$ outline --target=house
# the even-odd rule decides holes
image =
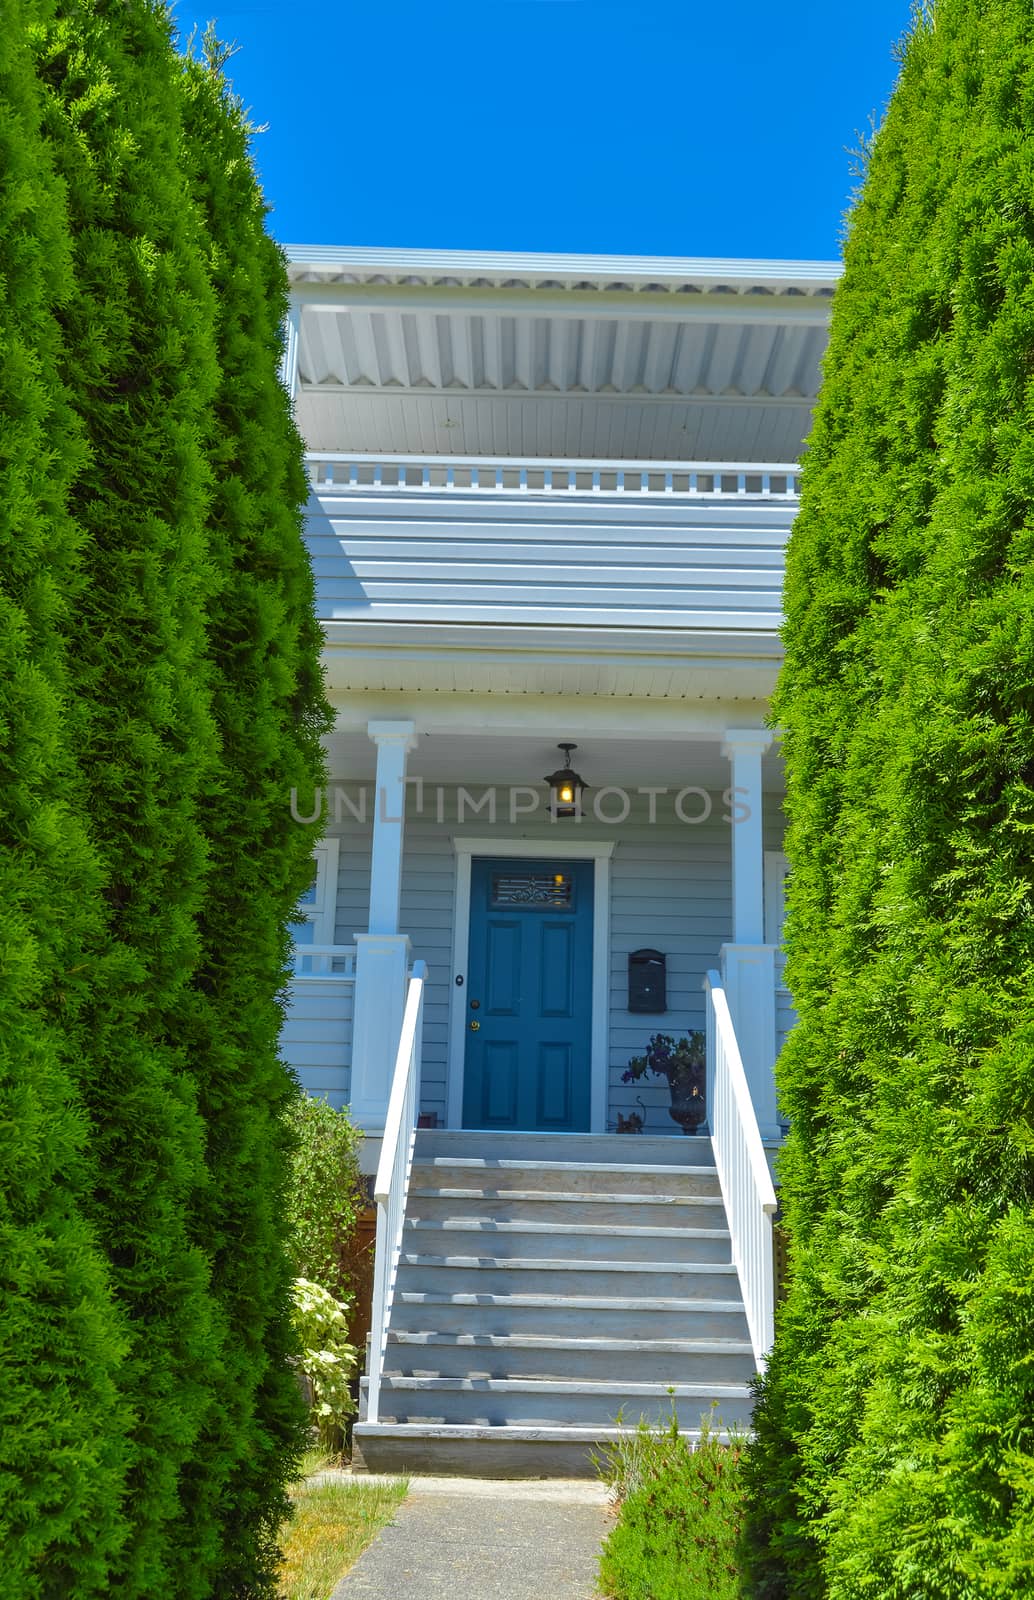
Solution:
[[[768,1348],[772,1311],[770,1160],[781,1138],[772,1067],[793,1010],[781,982],[782,767],[766,711],[778,668],[782,564],[838,270],[836,264],[525,256],[318,247],[289,250],[292,293],[285,371],[309,454],[308,537],[317,580],[329,694],[336,708],[326,793],[292,802],[327,819],[313,886],[301,911],[285,1053],[309,1091],[352,1108],[378,1179],[378,1284],[362,1446],[371,1465],[534,1472],[584,1470],[589,1446],[632,1417],[667,1413],[669,1384],[687,1426],[716,1399],[724,1420],[749,1417],[748,1381]],[[653,1034],[708,1033],[707,1125],[696,1135],[674,1121],[665,1080],[624,1076]]]

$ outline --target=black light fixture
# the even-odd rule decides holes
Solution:
[[[573,743],[561,743],[557,746],[565,755],[565,766],[546,776],[544,781],[549,785],[552,811],[555,818],[567,818],[577,816],[580,811],[580,798],[583,791],[588,787],[580,776],[571,767],[571,752],[578,747]]]

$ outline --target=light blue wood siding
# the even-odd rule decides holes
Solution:
[[[495,494],[482,498],[382,489],[377,492],[323,488],[310,499],[305,528],[316,577],[318,613],[325,620],[493,623],[745,630],[772,633],[779,627],[785,543],[797,503],[749,496],[716,499],[660,496],[580,497],[569,503],[557,497]]]
[[[637,1107],[637,1095],[646,1103],[650,1131],[677,1132],[667,1113],[668,1096],[664,1085],[623,1085],[620,1078],[632,1054],[641,1053],[652,1032],[681,1033],[704,1024],[704,972],[718,964],[720,945],[730,937],[731,907],[730,829],[721,819],[724,808],[717,794],[711,819],[695,827],[677,822],[659,798],[656,824],[649,823],[647,797],[636,796],[629,820],[611,829],[586,819],[575,837],[614,838],[617,842],[611,865],[610,1021],[610,1073],[609,1120]],[[457,825],[456,790],[444,790],[444,823],[435,821],[435,800],[428,799],[422,816],[411,793],[407,814],[402,896],[402,929],[412,940],[413,955],[428,962],[421,1107],[445,1118],[455,865],[451,835],[489,833],[470,821]],[[330,826],[341,837],[336,942],[349,944],[365,926],[369,889],[370,829],[350,821]],[[630,1014],[627,1008],[627,960],[632,950],[655,947],[667,955],[668,1012],[658,1016]],[[563,856],[563,826],[533,820],[518,829],[499,824],[490,837],[542,838],[545,851]],[[778,813],[772,822],[775,843],[781,836]],[[466,786],[477,796],[479,785]]]
[[[349,1101],[354,984],[337,980],[307,978],[293,982],[281,1040],[281,1053],[297,1075],[307,1093],[325,1098],[338,1110]]]

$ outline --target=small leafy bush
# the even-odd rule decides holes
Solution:
[[[318,1284],[299,1277],[294,1283],[292,1297],[294,1329],[301,1349],[300,1367],[311,1387],[311,1419],[322,1447],[335,1454],[343,1448],[345,1424],[356,1411],[351,1385],[356,1366],[357,1351],[347,1340],[347,1304],[337,1300]]]
[[[743,1464],[746,1452],[744,1440],[734,1435],[728,1444],[714,1434],[709,1418],[702,1418],[701,1437],[695,1446],[681,1435],[674,1410],[670,1424],[659,1430],[641,1422],[635,1433],[614,1445],[601,1466],[618,1502],[618,1522],[604,1544],[600,1562],[600,1588],[614,1600],[739,1600],[748,1593],[740,1575],[739,1552],[744,1512]]]
[[[287,1201],[291,1253],[296,1276],[321,1286],[339,1299],[348,1299],[350,1284],[345,1262],[364,1197],[357,1156],[362,1137],[345,1110],[337,1111],[325,1101],[302,1095],[285,1112],[293,1147]]]

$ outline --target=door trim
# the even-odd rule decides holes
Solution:
[[[616,840],[499,839],[455,835],[452,841],[456,856],[448,1056],[447,1127],[461,1129],[466,1036],[466,985],[456,986],[456,975],[467,976],[472,858],[507,858],[589,860],[594,862],[591,1048],[590,1131],[596,1133],[607,1131],[609,1044],[610,866]]]

